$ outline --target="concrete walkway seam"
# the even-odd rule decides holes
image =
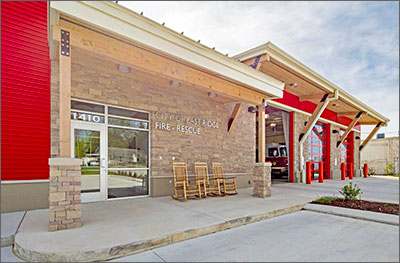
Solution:
[[[19,223],[15,233],[10,236],[4,237],[1,238],[0,245],[1,247],[5,247],[12,246],[14,242],[15,236],[18,231],[20,226],[21,226],[23,220],[24,220],[26,213],[26,211],[24,211],[23,217]]]
[[[22,247],[16,242],[14,242],[13,251],[18,257],[26,261],[37,262],[83,262],[102,261],[115,259],[135,254],[156,248],[183,241],[229,229],[283,215],[301,210],[305,204],[299,204],[289,207],[275,210],[251,216],[247,216],[234,219],[215,224],[194,229],[189,229],[165,236],[121,245],[118,245],[111,248],[107,248],[89,251],[76,251],[60,253],[50,253],[27,250]]]
[[[305,210],[332,215],[345,217],[362,220],[392,225],[399,226],[399,216],[388,214],[361,210],[346,208],[314,204],[306,204],[302,209]]]

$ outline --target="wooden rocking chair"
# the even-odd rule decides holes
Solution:
[[[173,162],[174,187],[174,189],[175,195],[171,196],[174,199],[180,201],[185,201],[190,197],[194,197],[197,199],[201,199],[201,194],[200,181],[196,181],[196,184],[190,184],[188,179],[187,166],[185,162]]]
[[[205,196],[207,196],[211,194],[213,196],[221,196],[221,193],[219,179],[212,179],[210,183],[208,171],[208,166],[206,162],[195,162],[194,164],[194,168],[196,179],[196,180],[200,181],[200,185],[204,186],[203,187],[203,191]]]
[[[236,177],[233,176],[229,177],[224,177],[222,163],[214,162],[212,162],[212,166],[213,178],[219,179],[219,182],[222,187],[221,191],[223,195],[234,195],[238,194],[237,189],[236,181]]]

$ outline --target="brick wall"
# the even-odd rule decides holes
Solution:
[[[330,163],[331,161],[331,171],[339,171],[340,169],[341,160],[340,159],[340,148],[336,147],[338,140],[339,142],[340,136],[340,127],[336,125],[332,124],[331,125],[331,131],[330,138],[331,144],[330,148],[331,156]],[[338,133],[332,133],[333,129],[334,130],[338,131]],[[335,163],[335,158],[336,160],[336,166]]]
[[[151,77],[132,68],[130,73],[122,73],[117,70],[118,63],[96,55],[89,54],[73,46],[72,51],[72,82],[71,97],[136,109],[149,111],[151,116],[150,131],[151,137],[150,141],[151,149],[151,176],[172,176],[172,156],[178,161],[188,161],[188,173],[193,174],[193,161],[223,161],[225,173],[237,173],[252,174],[255,160],[255,114],[247,112],[248,105],[244,105],[233,130],[229,135],[227,131],[227,126],[234,104],[224,104],[216,102],[207,96],[201,97],[184,92],[188,88],[184,85],[178,90],[172,89],[169,85],[169,81],[160,77]],[[174,113],[219,122],[219,129],[201,127],[201,135],[188,135],[174,131],[167,131],[156,129],[154,125],[155,121],[161,121],[155,118],[155,111]],[[58,117],[56,113],[52,118],[52,154],[58,154]],[[57,86],[58,75],[56,58],[52,63],[52,87]],[[56,110],[58,106],[58,90],[54,87],[52,91],[52,109]],[[175,126],[176,122],[170,121],[171,127]]]
[[[358,132],[354,132],[354,164],[354,169],[360,169],[362,168],[360,162],[360,154],[359,147],[361,143],[361,139],[356,139],[355,138],[357,136],[359,136],[361,138],[361,134]]]

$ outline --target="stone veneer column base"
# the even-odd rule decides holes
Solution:
[[[49,192],[49,209],[50,213],[49,222],[49,231],[68,229],[81,227],[81,166],[82,160],[70,158],[49,158],[50,171]]]
[[[253,190],[253,196],[263,198],[270,197],[271,195],[271,163],[267,163],[263,162],[261,163],[256,163],[254,169],[254,174],[253,179],[254,183]]]

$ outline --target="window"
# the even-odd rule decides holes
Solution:
[[[271,157],[278,157],[279,155],[278,148],[274,147],[272,148],[268,148],[268,156]]]
[[[287,154],[286,147],[281,147],[280,149],[280,153],[282,157],[287,157]]]
[[[308,151],[309,159],[312,163],[312,179],[317,180],[319,176],[319,162],[324,162],[324,168],[326,167],[326,161],[327,137],[327,125],[323,123],[317,122],[314,126],[308,138]],[[323,173],[327,172],[325,168]],[[324,177],[328,179],[325,173]]]

